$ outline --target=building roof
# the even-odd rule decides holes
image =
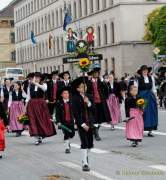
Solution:
[[[14,18],[14,6],[23,0],[14,0],[10,3],[9,4],[9,5],[5,7],[5,8],[0,11],[0,18],[6,17],[10,18]]]

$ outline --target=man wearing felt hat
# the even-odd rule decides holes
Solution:
[[[95,122],[94,124],[95,128],[94,132],[95,138],[97,141],[100,141],[101,139],[99,135],[99,132],[100,124],[104,122],[109,122],[111,121],[111,117],[110,116],[109,111],[106,100],[108,95],[108,89],[106,85],[100,78],[100,71],[101,69],[99,64],[95,64],[91,72],[92,78],[92,79],[88,81],[88,93],[92,95],[94,100],[96,113],[95,114]]]
[[[61,77],[60,84],[60,89],[64,89],[62,88],[67,87],[70,89],[71,89],[71,83],[70,76],[70,72],[69,71],[65,71],[65,72],[59,74],[60,79]]]

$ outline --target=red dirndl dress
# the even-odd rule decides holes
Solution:
[[[54,124],[51,120],[52,119],[50,114],[49,113],[48,107],[44,99],[42,98],[38,98],[34,99],[30,99],[30,100],[27,107],[27,112],[29,119],[29,130],[30,136],[39,136],[43,137],[43,138],[52,136],[56,135],[56,130]]]
[[[4,151],[5,149],[5,127],[2,119],[0,119],[0,151]]]

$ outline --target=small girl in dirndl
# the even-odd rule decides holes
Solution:
[[[24,125],[20,123],[19,124],[18,117],[21,115],[25,113],[25,107],[23,102],[27,95],[26,94],[24,91],[20,82],[15,82],[14,84],[14,88],[9,94],[8,108],[9,114],[9,127],[10,131],[15,132],[17,137],[21,136],[21,134],[24,129]]]
[[[132,147],[136,147],[138,144],[138,142],[141,142],[143,138],[144,125],[143,120],[143,111],[139,106],[138,108],[137,102],[139,99],[137,95],[138,93],[138,88],[136,86],[132,85],[129,90],[129,95],[126,99],[125,101],[126,117],[127,117],[126,124],[126,138],[132,142]]]

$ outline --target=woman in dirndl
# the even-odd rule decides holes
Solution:
[[[126,122],[126,138],[132,142],[132,147],[136,147],[138,144],[138,142],[141,142],[143,138],[144,125],[143,120],[143,109],[137,106],[137,102],[139,98],[138,95],[138,90],[137,86],[131,85],[130,87],[128,96],[125,101],[126,117],[127,117]]]
[[[112,130],[116,129],[113,127],[118,124],[120,122],[121,116],[120,110],[119,97],[118,99],[120,92],[119,85],[116,81],[115,83],[114,76],[114,75],[112,72],[110,75],[109,73],[108,80],[109,80],[107,84],[108,90],[108,96],[107,103],[108,105],[111,118],[112,122],[111,120],[111,128]]]
[[[153,137],[152,130],[157,130],[158,124],[158,113],[157,100],[156,96],[157,92],[155,86],[155,82],[154,78],[150,74],[152,68],[148,67],[147,65],[143,65],[138,71],[138,72],[140,75],[140,77],[138,79],[138,84],[139,96],[143,98],[147,101],[147,105],[144,111],[144,117],[143,115],[144,121],[144,130],[147,131],[148,131],[148,137]]]
[[[14,84],[14,88],[9,94],[8,108],[9,114],[9,130],[15,133],[16,133],[16,137],[22,136],[21,135],[21,134],[24,129],[24,125],[20,123],[19,124],[18,117],[21,115],[25,114],[25,107],[23,102],[26,97],[26,93],[24,91],[20,82],[15,82]]]
[[[29,130],[30,136],[36,137],[35,138],[35,145],[38,145],[42,143],[42,139],[48,137],[50,137],[56,135],[56,132],[55,127],[52,121],[51,115],[50,115],[48,107],[45,100],[45,93],[47,90],[47,84],[45,83],[41,83],[42,77],[41,73],[37,72],[36,71],[34,79],[30,82],[30,85],[28,89],[28,93],[27,102],[28,102],[27,107],[27,112],[29,120]]]
[[[9,125],[8,124],[8,120],[6,115],[6,111],[5,110],[2,102],[0,102],[0,160],[2,157],[2,155],[5,149],[5,126]]]

